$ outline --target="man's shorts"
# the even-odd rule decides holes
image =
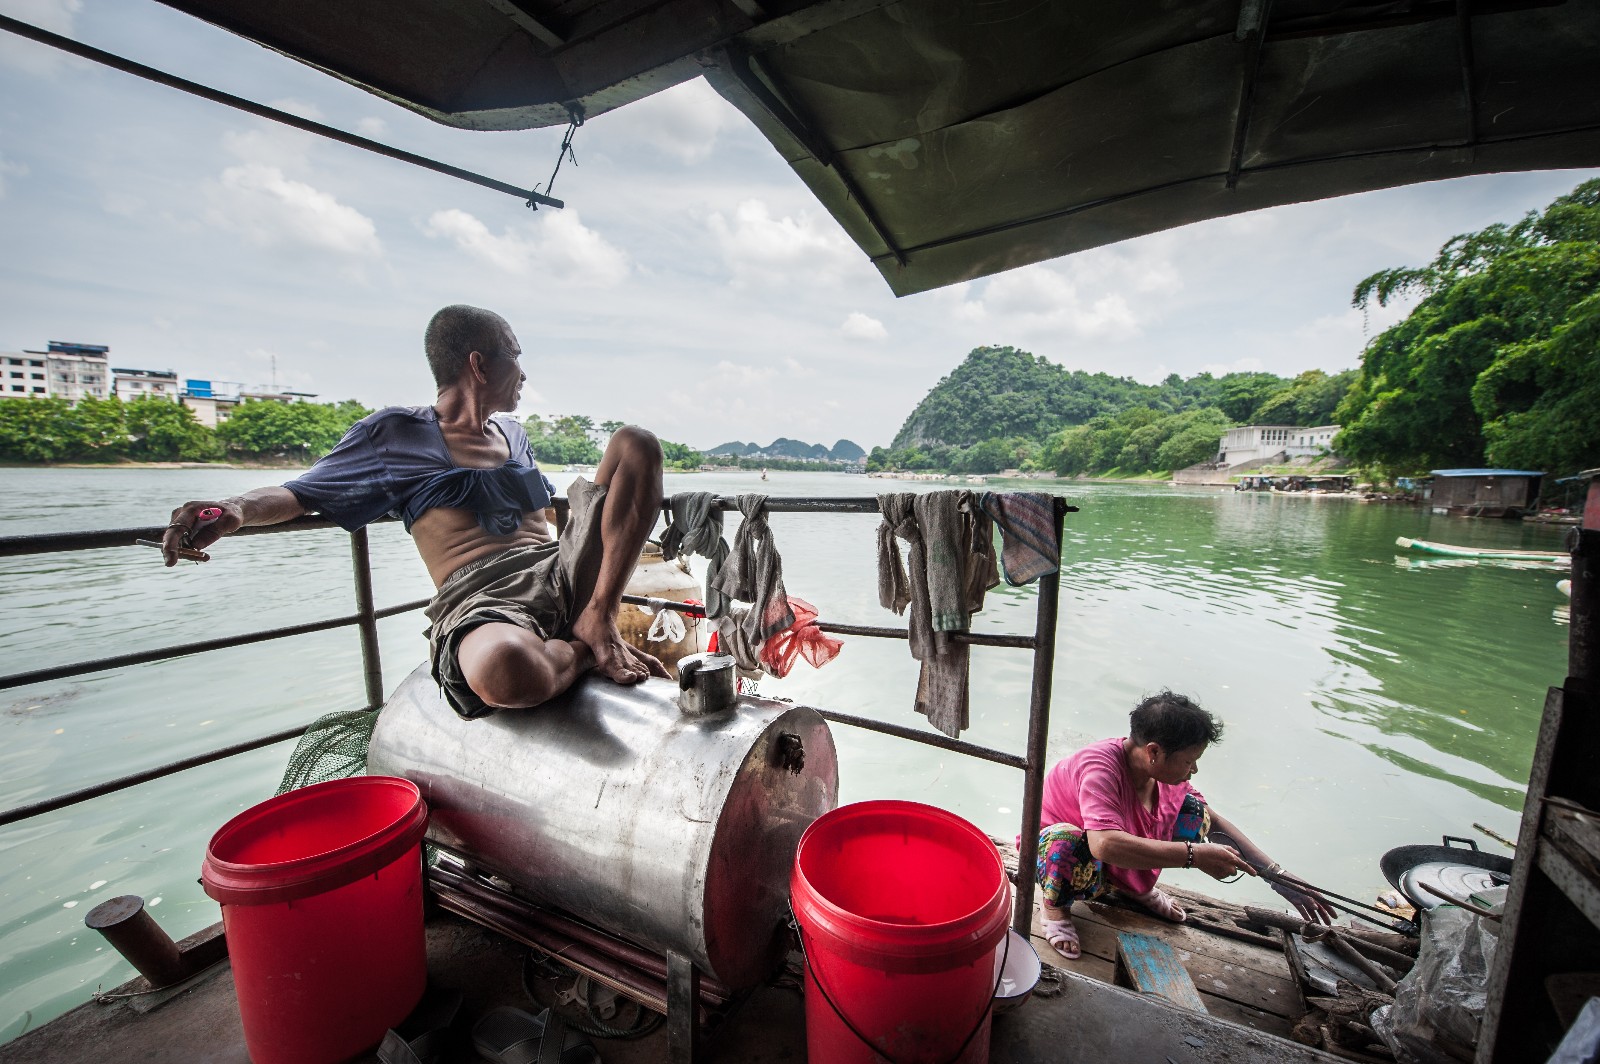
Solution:
[[[514,548],[468,563],[446,577],[426,611],[433,676],[452,707],[463,718],[471,719],[491,714],[498,708],[483,701],[469,686],[456,659],[460,640],[483,623],[510,623],[546,639],[564,638],[571,626],[578,573],[597,572],[601,550],[600,521],[606,489],[578,477],[568,489],[569,516],[560,541]]]

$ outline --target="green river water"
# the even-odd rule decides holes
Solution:
[[[1513,837],[1545,691],[1565,675],[1566,611],[1556,569],[1406,558],[1394,545],[1400,535],[1472,545],[1561,549],[1562,529],[1436,517],[1416,508],[1142,485],[1033,483],[1082,507],[1067,518],[1050,753],[1056,759],[1086,741],[1125,733],[1126,713],[1142,695],[1167,687],[1190,694],[1226,721],[1226,737],[1206,754],[1195,785],[1289,870],[1341,893],[1369,899],[1383,885],[1377,858],[1390,847],[1476,833],[1474,821]],[[0,1042],[10,1039],[132,976],[131,969],[80,922],[92,905],[119,894],[140,893],[174,938],[207,926],[219,916],[196,882],[206,840],[231,815],[272,794],[291,745],[286,743],[0,829]],[[350,628],[0,693],[0,807],[7,808],[362,705],[358,637]],[[154,551],[131,548],[0,560],[0,673],[350,614],[354,598],[346,536],[330,531],[227,541],[208,565],[164,570]],[[246,470],[5,470],[0,536],[158,524],[178,501],[229,494],[275,478]],[[1015,835],[1022,801],[1018,771],[839,726],[841,799],[908,798],[947,807],[996,835]],[[875,516],[778,514],[771,520],[790,592],[812,601],[827,620],[864,624],[896,623],[875,601]],[[833,664],[764,683],[765,692],[912,726],[915,667],[903,642],[853,638]],[[1023,650],[975,649],[971,741],[1022,753],[1032,658]],[[670,475],[668,489],[820,496],[944,487],[829,474]],[[427,597],[432,588],[401,527],[385,524],[371,533],[378,606]],[[420,613],[380,622],[385,681],[391,688],[426,655]],[[999,587],[975,625],[985,631],[1032,633],[1036,591]],[[1197,872],[1175,872],[1169,881],[1238,899],[1282,905],[1257,882],[1218,886]]]

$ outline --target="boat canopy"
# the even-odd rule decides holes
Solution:
[[[1483,469],[1460,469],[1434,470],[1430,471],[1430,475],[1438,477],[1541,477],[1545,475],[1542,471],[1534,471],[1503,469]]]
[[[1282,204],[1478,173],[1600,165],[1600,3],[1560,0],[1197,0],[1179,4],[1093,3],[1082,0],[320,0],[164,0],[170,4],[451,126],[494,131],[556,125],[598,114],[700,75],[749,117],[902,296],[1192,222]]]

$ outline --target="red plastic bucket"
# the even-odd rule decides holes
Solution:
[[[205,892],[220,903],[248,1051],[254,1064],[334,1064],[370,1050],[417,1005],[425,989],[426,971],[420,848],[428,813],[415,784],[393,777],[365,776],[325,782],[272,798],[234,817],[211,838],[201,871]]]
[[[901,800],[850,804],[823,815],[801,837],[791,879],[791,895],[807,960],[806,1013],[809,1060],[831,1064],[987,1064],[991,1005],[997,982],[997,950],[1006,933],[1011,893],[995,845],[972,824],[942,809]]]

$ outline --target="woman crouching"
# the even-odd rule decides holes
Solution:
[[[1190,782],[1207,747],[1221,738],[1222,725],[1189,698],[1165,691],[1141,702],[1130,715],[1130,736],[1095,742],[1056,764],[1045,779],[1036,872],[1043,896],[1043,929],[1047,942],[1067,960],[1081,956],[1080,936],[1069,915],[1072,901],[1095,898],[1115,887],[1158,916],[1181,923],[1186,913],[1156,885],[1163,868],[1198,868],[1220,881],[1236,873],[1282,875],[1284,869],[1209,805]],[[1290,887],[1275,879],[1272,888],[1291,902],[1306,920],[1330,923],[1334,913],[1319,895]],[[1208,841],[1213,833],[1228,843]]]

